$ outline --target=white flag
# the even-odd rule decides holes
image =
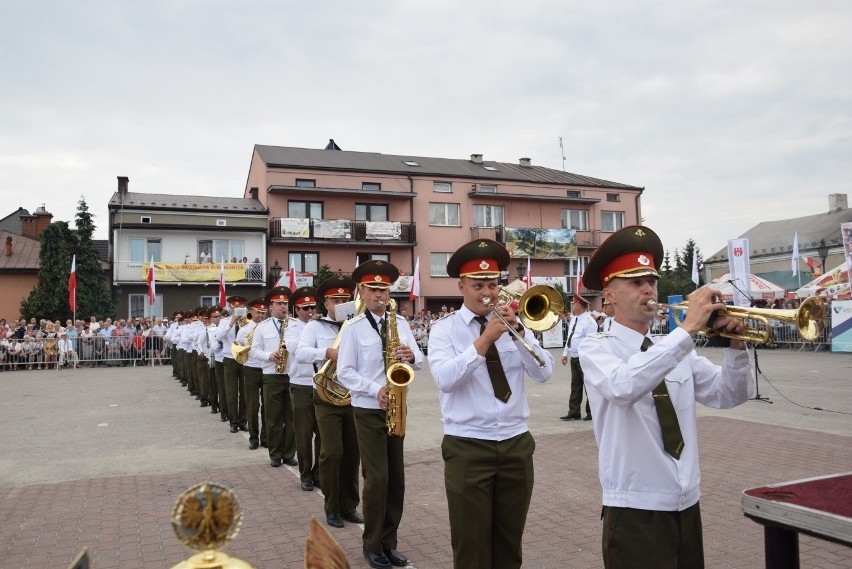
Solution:
[[[410,300],[415,301],[420,295],[420,272],[419,255],[416,260],[411,289],[410,294]]]
[[[699,285],[699,278],[697,257],[697,253],[695,249],[693,249],[692,267],[691,280],[695,283],[696,287]]]
[[[797,231],[794,235],[794,239],[792,257],[792,275],[795,276],[798,274],[798,262],[799,258],[798,241]]]

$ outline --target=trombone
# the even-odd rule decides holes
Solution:
[[[704,333],[708,336],[720,335],[724,337],[752,343],[762,344],[769,343],[772,339],[771,326],[768,320],[774,320],[794,324],[799,334],[805,341],[812,342],[821,337],[825,328],[825,322],[827,314],[824,302],[819,297],[810,297],[803,301],[798,309],[763,309],[750,307],[728,306],[721,310],[722,314],[746,320],[756,321],[759,325],[755,326],[746,326],[742,333],[720,333],[712,328],[705,329]],[[669,308],[677,311],[688,310],[688,301],[676,304],[668,304],[648,301],[649,308]],[[681,326],[682,320],[678,311],[675,315],[675,323]]]
[[[536,332],[542,332],[550,329],[555,326],[564,307],[561,295],[555,288],[547,285],[537,285],[530,288],[521,295],[501,287],[497,303],[493,303],[490,298],[485,297],[480,300],[482,304],[489,306],[493,313],[507,328],[509,333],[513,335],[530,354],[541,368],[546,366],[546,362],[537,354],[533,348],[508,322],[498,310],[499,306],[510,304],[517,299],[518,303],[518,313],[520,320],[525,327]]]

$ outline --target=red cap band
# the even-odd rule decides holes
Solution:
[[[609,283],[612,278],[623,276],[638,276],[651,275],[660,276],[655,268],[655,263],[652,254],[648,252],[635,251],[617,257],[609,263],[601,270],[600,275],[601,282],[605,286]]]

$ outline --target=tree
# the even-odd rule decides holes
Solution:
[[[668,296],[675,295],[685,296],[695,290],[696,286],[692,279],[692,264],[693,252],[697,255],[699,272],[699,285],[702,284],[702,272],[703,262],[700,251],[692,238],[689,238],[682,251],[678,249],[674,250],[675,267],[667,267],[669,255],[667,251],[663,265],[663,272],[658,284],[658,298],[664,301]]]
[[[28,319],[33,318],[65,321],[73,315],[68,302],[68,285],[72,255],[77,243],[74,235],[65,221],[58,221],[50,224],[43,230],[39,238],[40,246],[38,281],[26,299],[21,302],[21,317]],[[80,289],[78,279],[78,294]]]
[[[94,315],[100,318],[115,317],[115,306],[110,289],[92,240],[95,229],[92,215],[89,211],[84,197],[80,198],[76,218],[77,238],[76,257],[78,313],[86,317]]]

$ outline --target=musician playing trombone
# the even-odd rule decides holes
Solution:
[[[502,245],[487,239],[478,239],[459,248],[448,261],[447,275],[458,278],[458,288],[463,298],[463,306],[432,324],[428,345],[428,358],[433,378],[438,386],[444,434],[442,446],[454,565],[458,569],[518,568],[522,563],[522,538],[533,487],[533,454],[535,443],[526,423],[529,412],[524,385],[524,374],[539,382],[545,382],[552,376],[553,360],[505,303],[498,306],[500,272],[508,267],[511,257]]]
[[[336,405],[319,398],[315,385],[313,397],[316,417],[322,443],[319,456],[319,475],[322,485],[326,518],[329,527],[344,528],[344,520],[354,523],[363,523],[363,518],[356,510],[360,500],[359,492],[358,468],[360,463],[358,442],[351,403]],[[322,319],[309,321],[305,326],[293,355],[298,363],[313,365],[312,369],[319,368],[327,359],[336,364],[338,349],[332,346],[339,333],[342,317],[334,311],[337,306],[350,301],[356,285],[351,278],[336,274],[324,280],[317,288],[317,298],[322,301],[326,314]]]
[[[594,431],[599,450],[599,473],[603,494],[602,550],[605,568],[622,567],[665,569],[704,567],[701,519],[698,501],[700,495],[695,402],[716,408],[730,408],[747,401],[754,391],[753,375],[741,341],[731,339],[721,367],[696,354],[692,340],[706,326],[713,312],[724,308],[720,291],[704,286],[689,296],[689,309],[682,324],[664,337],[651,337],[649,330],[656,313],[658,271],[663,257],[663,247],[657,235],[647,227],[631,226],[616,232],[605,241],[591,259],[584,274],[584,283],[589,289],[604,290],[604,298],[614,308],[614,320],[609,330],[589,337],[581,344],[579,354],[594,419]],[[731,333],[740,333],[744,328],[743,321],[720,313],[712,327]]]

